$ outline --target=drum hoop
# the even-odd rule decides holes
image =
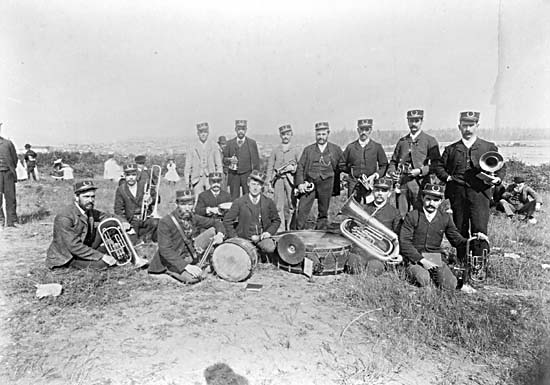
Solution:
[[[351,245],[341,246],[338,247],[324,248],[308,247],[308,245],[306,245],[306,252],[338,252],[345,251],[351,249]]]

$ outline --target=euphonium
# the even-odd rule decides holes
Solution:
[[[489,244],[485,241],[479,241],[477,236],[474,236],[468,239],[466,247],[467,267],[467,277],[468,281],[475,285],[476,284],[482,284],[486,281],[488,273],[488,264],[489,260],[488,256],[489,252]],[[472,247],[472,242],[477,240],[478,242]]]
[[[342,235],[349,239],[366,252],[369,257],[392,264],[397,264],[402,262],[402,258],[399,254],[399,249],[398,236],[373,217],[368,214],[357,202],[352,195],[342,207],[340,213],[349,217],[341,223],[340,228]]]
[[[489,151],[483,154],[482,154],[479,161],[480,167],[484,172],[480,172],[477,176],[484,181],[488,183],[492,183],[495,173],[499,170],[504,166],[504,160],[502,155],[495,151]]]
[[[125,232],[119,219],[115,218],[107,218],[99,223],[98,228],[99,233],[109,255],[117,261],[117,265],[121,266],[133,261],[136,266],[144,266],[147,262],[139,256],[135,250],[127,233]]]
[[[161,176],[161,167],[158,165],[152,165],[149,180],[147,184],[145,185],[144,190],[143,198],[140,215],[140,219],[144,221],[149,217],[156,218],[160,218],[160,215],[158,214],[159,192]],[[154,206],[153,207],[151,214],[147,213],[150,205]],[[152,202],[149,204],[149,198],[152,198]]]

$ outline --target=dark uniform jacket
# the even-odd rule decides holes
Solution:
[[[36,163],[37,153],[30,149],[25,152],[24,158],[28,168],[33,169],[36,165]]]
[[[158,240],[158,250],[151,261],[148,272],[155,274],[164,273],[167,269],[178,274],[182,273],[187,265],[196,261],[193,260],[195,252],[192,239],[202,231],[211,227],[215,227],[217,232],[223,232],[223,226],[220,222],[213,219],[197,215],[193,215],[187,224],[190,225],[190,232],[183,237],[174,223],[171,217],[172,214],[179,223],[182,230],[186,231],[186,222],[181,219],[176,208],[171,214],[167,215],[160,219],[157,232]]]
[[[451,217],[448,213],[438,210],[432,222],[428,221],[423,210],[421,211],[415,210],[406,214],[405,218],[402,224],[399,236],[400,251],[405,260],[411,263],[417,263],[423,258],[421,253],[436,253],[441,251],[441,245],[444,234],[447,238],[453,247],[458,247],[465,246],[467,241],[458,231]]]
[[[7,170],[11,171],[16,181],[17,180],[16,173],[16,168],[18,160],[17,153],[15,147],[11,141],[7,139],[0,137],[0,171],[5,171]]]
[[[323,154],[316,143],[309,145],[304,149],[298,163],[295,180],[298,186],[306,181],[313,182],[317,179],[325,180],[334,177],[333,195],[339,195],[340,191],[340,172],[345,169],[345,164],[341,148],[335,144],[328,142]],[[320,164],[321,157],[326,164],[330,163],[331,167],[321,167]]]
[[[85,244],[85,239],[95,239],[95,232],[99,223],[110,215],[97,210],[92,210],[93,226],[93,234],[88,234],[89,223],[87,215],[81,213],[75,202],[63,208],[56,216],[54,220],[53,235],[53,240],[47,251],[46,264],[49,268],[57,267],[65,265],[74,257],[85,260],[101,260],[104,254],[96,250],[91,247],[91,243]]]
[[[392,206],[387,202],[378,210],[377,206],[372,202],[365,205],[364,208],[366,212],[380,222],[387,228],[394,232],[395,234],[399,234],[400,227],[401,221],[401,216],[399,210]]]
[[[235,200],[232,205],[229,211],[225,214],[223,222],[226,232],[226,234],[229,238],[237,236],[248,240],[254,234],[250,230],[250,224],[253,223],[253,204],[250,199],[248,193]],[[268,232],[273,236],[277,231],[281,222],[275,203],[268,197],[261,195],[259,204],[260,208],[259,213],[261,217],[257,219],[261,225],[258,233]],[[237,227],[233,227],[236,221],[238,222]]]
[[[114,211],[115,214],[126,219],[130,224],[135,220],[139,220],[141,212],[144,192],[146,181],[143,179],[135,184],[137,185],[136,197],[130,192],[129,187],[126,182],[122,183],[118,186],[115,194]]]
[[[439,147],[436,139],[432,136],[420,131],[415,141],[413,140],[410,133],[407,135],[399,139],[397,143],[389,165],[388,172],[395,172],[399,164],[404,163],[409,163],[412,167],[421,169],[420,177],[424,177],[428,175],[430,171],[430,164],[435,162],[440,156]]]
[[[204,191],[199,194],[195,208],[195,214],[203,216],[207,216],[206,211],[207,207],[216,207],[222,203],[231,202],[231,196],[227,191],[221,190],[217,196],[215,196],[210,189],[205,191]]]
[[[385,175],[388,164],[387,158],[382,146],[370,138],[368,143],[365,147],[361,147],[358,140],[348,144],[344,151],[343,156],[345,162],[345,166],[343,171],[355,178],[359,178],[363,174],[369,176],[376,172],[381,178]]]
[[[227,172],[227,168],[229,164],[228,158],[235,156],[239,158],[237,174],[245,174],[255,169],[259,171],[260,167],[259,153],[256,141],[248,137],[245,137],[245,141],[242,146],[244,148],[239,148],[236,137],[229,140],[223,151],[223,156],[224,172]],[[246,151],[248,155],[244,158],[239,156],[239,151]],[[230,170],[229,170],[231,172],[235,172]]]
[[[462,142],[462,139],[446,147],[440,160],[435,162],[435,172],[437,176],[441,181],[445,182],[450,174],[452,181],[460,185],[465,185],[479,192],[485,191],[485,195],[489,197],[491,185],[487,184],[476,176],[482,171],[479,162],[480,157],[485,153],[489,151],[498,151],[497,146],[493,143],[477,138],[469,150]],[[505,175],[505,166],[495,173],[502,180]]]

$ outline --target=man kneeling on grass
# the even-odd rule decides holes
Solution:
[[[176,192],[176,210],[162,218],[159,223],[157,232],[159,248],[152,260],[148,270],[149,274],[161,274],[165,273],[183,283],[197,283],[203,278],[202,266],[197,266],[200,257],[198,254],[205,252],[210,242],[217,244],[222,243],[224,236],[222,222],[213,218],[209,218],[194,214],[193,209],[195,201],[195,196],[193,190],[181,190]]]
[[[441,245],[444,233],[451,245],[457,248],[466,246],[467,239],[462,236],[457,229],[450,215],[439,210],[444,194],[444,187],[439,185],[427,184],[423,192],[423,205],[422,210],[415,210],[407,213],[401,228],[399,239],[401,254],[407,267],[407,272],[411,280],[420,286],[429,286],[432,277],[437,286],[446,290],[455,290],[457,285],[457,280],[447,265],[441,259]],[[478,239],[488,240],[487,236],[482,233],[477,233]]]
[[[104,219],[113,216],[95,209],[95,192],[97,188],[92,181],[79,181],[74,186],[74,193],[75,201],[64,208],[54,217],[53,240],[47,251],[46,264],[49,268],[68,267],[83,269],[87,268],[101,270],[116,264],[116,260],[110,256],[102,245],[102,241],[97,228],[98,224]],[[123,231],[130,230],[130,224],[123,221]],[[144,261],[135,261],[141,264]]]

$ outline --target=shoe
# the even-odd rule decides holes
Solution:
[[[537,222],[538,221],[534,218],[530,218],[528,221],[529,224],[536,224]]]
[[[468,294],[472,294],[477,292],[478,291],[469,285],[465,284],[464,284],[460,290]]]

